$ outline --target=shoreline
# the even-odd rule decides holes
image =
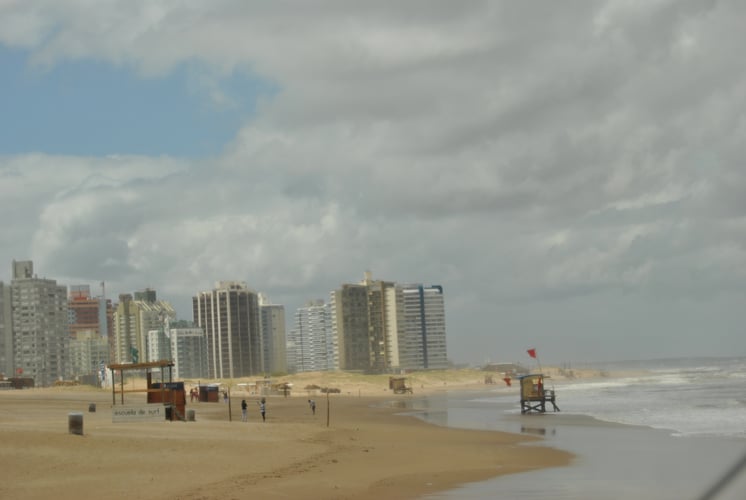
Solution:
[[[7,498],[87,498],[102,494],[112,498],[146,498],[208,499],[245,497],[248,491],[266,498],[417,498],[507,474],[570,465],[573,454],[544,445],[540,437],[489,430],[458,429],[427,423],[416,417],[401,414],[401,408],[385,403],[403,398],[416,398],[423,394],[397,396],[383,390],[377,395],[349,392],[330,396],[330,427],[326,427],[326,396],[316,395],[316,415],[312,415],[305,394],[267,397],[267,423],[260,422],[258,411],[250,400],[248,423],[241,422],[240,399],[254,400],[258,397],[232,394],[232,421],[228,421],[228,405],[221,403],[188,403],[186,408],[195,410],[196,422],[111,423],[111,390],[75,387],[0,392],[0,451],[7,479],[0,484],[0,496]],[[70,412],[84,413],[83,436],[68,434],[67,417]],[[128,395],[127,405],[141,402],[143,395]],[[87,412],[91,403],[96,404],[96,412]]]
[[[476,390],[423,396],[423,401],[411,408],[411,412],[427,421],[450,427],[502,431],[540,436],[545,439],[537,443],[540,447],[550,446],[575,454],[571,467],[538,469],[529,475],[508,475],[460,486],[448,491],[423,497],[427,499],[480,500],[493,497],[495,490],[506,498],[523,498],[527,500],[592,498],[598,500],[618,500],[632,498],[643,500],[678,500],[702,493],[721,480],[726,472],[743,460],[744,437],[730,434],[686,434],[672,428],[604,419],[563,406],[563,412],[527,415],[520,414],[515,402],[490,390],[481,391]],[[742,469],[739,475],[726,485],[718,500],[741,499],[746,488],[746,469]],[[603,383],[604,378],[579,381],[585,384]],[[623,373],[620,378],[638,377],[637,373]]]

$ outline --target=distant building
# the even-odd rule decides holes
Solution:
[[[144,349],[139,352],[147,354],[144,357],[141,353],[140,361],[145,362],[158,361],[164,359],[169,359],[168,348],[151,351],[147,343],[148,333],[153,330],[159,331],[161,337],[165,337],[165,329],[168,322],[176,319],[176,311],[169,302],[157,299],[156,291],[149,288],[143,291],[135,292],[134,297],[134,303],[138,306],[140,327],[139,332],[144,333],[143,338],[140,343]]]
[[[359,370],[379,373],[403,370],[442,369],[447,367],[446,333],[443,290],[440,286],[426,287],[420,284],[399,284],[389,281],[372,280],[369,272],[359,284],[343,284],[341,288],[332,292],[331,299],[333,336],[338,344],[339,368],[343,370]]]
[[[108,334],[113,328],[113,308],[110,300],[105,300],[104,296],[92,297],[89,285],[70,285],[68,292],[68,315],[70,338],[70,377],[76,379],[92,379],[97,380],[102,367],[110,363],[111,356]]]
[[[174,364],[171,375],[176,379],[187,378],[204,378],[208,376],[207,367],[207,347],[205,334],[202,328],[194,326],[185,321],[176,321],[172,323],[167,317],[162,328],[148,331],[148,357],[149,361],[164,360],[171,360]]]
[[[105,300],[101,297],[92,297],[90,291],[90,285],[73,285],[69,287],[68,302],[69,325],[70,334],[73,339],[77,337],[78,332],[85,332],[94,331],[98,335],[102,337],[107,337],[109,332],[113,329],[113,308],[110,300]],[[101,320],[106,317],[105,321]]]
[[[397,332],[396,339],[398,354],[398,368],[410,370],[427,369],[444,369],[448,367],[447,354],[445,316],[443,290],[441,286],[434,286],[426,287],[420,284],[396,286],[401,298],[399,302],[403,307],[397,309],[396,326],[391,329]]]
[[[166,319],[173,320],[177,316],[173,307],[169,302],[156,300],[155,291],[149,290],[147,295],[138,295],[148,300],[134,300],[131,294],[121,294],[116,308],[114,312],[113,331],[111,342],[113,362],[118,363],[139,362],[156,361],[158,359],[150,359],[151,354],[148,348],[148,332],[152,330],[163,330],[163,326]]]
[[[67,376],[70,368],[68,359],[69,341],[67,294],[66,287],[57,284],[55,280],[39,278],[34,275],[32,261],[13,261],[13,278],[11,282],[11,314],[14,375],[29,377],[33,378],[37,386],[48,386]]]
[[[235,378],[263,374],[262,342],[258,298],[257,293],[249,289],[244,282],[225,281],[216,283],[214,290],[202,292],[193,297],[193,308],[194,322],[205,331],[207,342],[208,366],[208,376],[215,378]]]
[[[259,293],[260,325],[262,344],[262,358],[263,372],[268,374],[275,373],[282,373],[287,372],[286,353],[286,340],[285,309],[283,305],[273,304],[263,295]]]
[[[109,364],[109,348],[107,338],[103,337],[96,332],[92,331],[79,331],[74,338],[70,338],[70,358],[71,368],[70,375],[73,379],[84,376],[97,375],[101,371],[101,367]]]
[[[288,340],[288,369],[293,372],[326,371],[339,369],[337,346],[333,336],[331,310],[329,305],[320,300],[315,300],[307,303],[296,311],[294,320]]]
[[[11,291],[10,286],[0,282],[0,374],[10,377],[14,376],[13,347],[13,342],[11,316]]]
[[[168,335],[168,326],[152,330],[149,330],[147,334],[147,349],[148,351],[146,359],[149,361],[170,360],[172,359],[170,338]]]
[[[380,373],[390,371],[391,363],[386,328],[388,311],[386,307],[386,291],[394,287],[394,282],[372,280],[370,273],[366,272],[364,280],[358,284],[343,284],[341,288],[331,293],[332,314],[334,318],[333,331],[338,343],[339,359],[339,367],[343,370],[356,370]]]
[[[198,379],[208,377],[207,341],[204,330],[199,327],[188,324],[182,321],[166,329],[169,337],[171,358],[174,363],[173,374],[176,379]]]
[[[148,288],[144,289],[146,290],[138,291],[134,292],[134,300],[137,301],[151,303],[155,303],[157,300],[157,294],[155,290]]]
[[[110,341],[112,354],[111,358],[112,362],[117,364],[133,362],[133,355],[136,351],[139,362],[139,353],[144,347],[137,341],[140,337],[138,315],[139,317],[139,309],[130,294],[119,294],[119,300],[113,314],[113,330]]]

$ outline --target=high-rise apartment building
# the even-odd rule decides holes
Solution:
[[[11,301],[10,286],[0,282],[0,373],[8,377],[14,376],[13,349],[13,343],[11,317]]]
[[[34,275],[32,261],[13,261],[13,278],[11,282],[11,314],[14,374],[33,378],[37,386],[47,386],[67,376],[69,368],[68,350],[69,344],[67,293],[66,287],[58,285],[55,280],[39,278]]]
[[[80,331],[75,338],[70,338],[70,347],[71,379],[87,376],[97,379],[102,366],[109,365],[109,350],[108,339],[93,331]]]
[[[111,302],[102,297],[91,297],[90,285],[70,285],[68,292],[68,309],[70,340],[70,376],[75,379],[91,381],[98,381],[102,367],[110,362],[111,353],[107,333],[113,329],[113,310]]]
[[[286,357],[286,340],[285,309],[283,305],[273,304],[262,294],[259,294],[260,325],[262,344],[262,352],[264,373],[285,373],[287,370]]]
[[[134,300],[149,303],[155,303],[157,300],[157,294],[155,290],[150,288],[146,288],[146,289],[139,291],[134,292]]]
[[[397,286],[400,306],[397,311],[395,328],[398,354],[398,368],[411,370],[424,369],[444,369],[448,367],[447,354],[445,316],[443,290],[441,286],[434,286],[426,287],[420,284]]]
[[[207,340],[208,362],[208,376],[216,378],[235,378],[256,375],[264,372],[259,307],[257,293],[247,287],[244,282],[225,281],[216,283],[214,290],[202,292],[193,298],[193,312],[195,324],[204,329]]]
[[[180,321],[169,327],[167,331],[170,342],[170,348],[171,358],[174,363],[173,372],[175,379],[181,379],[185,378],[198,379],[208,377],[207,343],[205,334],[203,329],[189,324],[185,321]]]
[[[139,353],[143,351],[143,346],[138,340],[141,336],[139,330],[139,308],[133,299],[131,294],[119,294],[119,300],[113,314],[113,330],[110,340],[111,358],[112,362],[117,364],[140,361]]]
[[[152,361],[159,360],[170,360],[174,363],[171,374],[177,379],[186,377],[191,378],[202,378],[207,376],[206,338],[202,329],[189,324],[183,320],[172,323],[167,318],[163,328],[148,331],[148,359]]]
[[[136,300],[134,302],[139,306],[139,312],[140,332],[145,332],[145,340],[143,344],[144,351],[147,355],[139,357],[141,362],[148,362],[169,359],[169,353],[168,349],[162,350],[153,350],[152,355],[147,342],[148,336],[148,332],[156,330],[161,338],[165,338],[165,330],[168,322],[175,320],[176,316],[175,308],[167,301],[153,300],[144,301]]]
[[[366,271],[364,280],[358,284],[343,284],[341,288],[331,293],[332,312],[334,317],[333,331],[338,343],[339,367],[343,370],[358,370],[382,373],[391,370],[390,354],[388,350],[386,326],[387,322],[386,291],[395,286],[394,282],[372,280],[370,273]]]
[[[168,328],[167,326],[163,328],[154,329],[147,331],[147,356],[144,358],[149,361],[168,360],[172,360],[170,338],[168,334]]]
[[[330,301],[333,318],[333,334],[336,338],[338,343],[340,370],[370,370],[370,344],[368,330],[367,288],[358,284],[343,284],[341,288],[332,292]]]
[[[338,362],[337,345],[333,335],[331,310],[329,304],[325,304],[322,300],[314,300],[307,303],[296,311],[292,328],[288,340],[288,368],[295,372],[322,371],[329,371],[338,369]]]
[[[140,298],[145,300],[136,300],[129,294],[121,294],[116,308],[114,312],[113,331],[111,344],[114,363],[157,361],[156,359],[149,359],[150,354],[148,348],[148,332],[152,330],[163,330],[166,319],[175,320],[176,313],[173,307],[169,302],[156,300],[155,291],[147,290],[148,293],[138,292]]]
[[[101,337],[107,337],[113,326],[113,310],[111,301],[103,299],[103,297],[92,297],[90,291],[90,285],[73,285],[69,287],[68,306],[71,338],[76,338],[79,332],[88,332],[92,331]]]
[[[367,272],[364,280],[357,284],[346,284],[332,293],[333,335],[338,342],[339,368],[346,370],[360,370],[378,372],[396,371],[401,370],[442,369],[447,367],[446,335],[443,290],[440,286],[425,287],[421,284],[401,285],[393,282],[373,280]]]

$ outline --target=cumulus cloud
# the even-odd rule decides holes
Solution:
[[[372,269],[379,278],[446,285],[451,357],[477,362],[484,352],[521,352],[528,334],[568,358],[579,341],[593,346],[587,356],[639,356],[643,350],[619,340],[630,332],[620,326],[631,313],[646,319],[634,327],[657,337],[661,355],[679,334],[694,335],[692,313],[678,301],[707,301],[707,315],[740,296],[746,260],[746,179],[744,169],[746,75],[741,60],[743,5],[738,2],[571,2],[532,4],[509,2],[377,2],[363,6],[345,2],[113,2],[49,2],[9,2],[0,7],[0,43],[29,51],[31,64],[47,67],[87,58],[129,68],[144,78],[159,78],[181,65],[197,61],[205,98],[230,105],[215,83],[235,72],[254,74],[278,86],[219,156],[205,160],[136,157],[88,158],[28,154],[0,159],[2,212],[20,214],[3,235],[5,259],[22,257],[26,248],[46,269],[70,280],[110,279],[123,291],[152,286],[177,299],[188,314],[188,296],[220,279],[242,279],[292,308]],[[730,335],[735,316],[712,327]],[[651,313],[649,303],[658,303],[659,314]],[[703,353],[714,349],[694,342]],[[595,309],[585,321],[583,309]]]

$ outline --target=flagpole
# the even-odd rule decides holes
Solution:
[[[531,358],[537,359],[536,360],[539,368],[539,373],[543,372],[542,371],[541,364],[539,359],[535,348],[531,348],[527,350],[527,352]]]
[[[543,370],[535,348],[533,348],[526,351],[530,354],[529,355],[535,359],[536,359],[539,369],[539,373],[543,375]],[[550,375],[550,382],[552,386],[552,390],[554,390],[554,385]]]
[[[537,353],[535,348],[531,348],[526,351],[529,355],[529,356],[535,359],[538,365],[539,371],[539,373],[543,375],[543,371],[540,360],[538,357]],[[553,380],[552,383],[552,388],[554,388],[553,384]]]

